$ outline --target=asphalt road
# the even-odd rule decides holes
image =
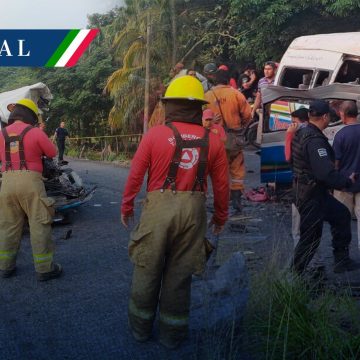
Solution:
[[[201,350],[202,346],[195,337],[190,338],[178,351],[168,351],[154,340],[141,345],[132,339],[127,326],[127,306],[132,267],[127,254],[128,233],[120,226],[119,211],[121,194],[129,170],[111,165],[86,161],[70,160],[70,166],[75,169],[89,187],[97,184],[98,188],[92,200],[71,214],[72,224],[55,227],[53,233],[57,247],[55,258],[64,267],[64,276],[58,279],[43,283],[36,282],[28,234],[24,236],[17,261],[18,273],[14,278],[0,280],[0,360],[45,359],[49,360],[72,359],[205,359]],[[244,213],[249,218],[230,222],[219,244],[218,262],[222,263],[235,251],[241,250],[246,256],[250,270],[257,271],[276,253],[280,266],[288,261],[291,249],[289,205],[273,203],[253,203],[247,202]],[[247,151],[246,158],[248,171],[246,183],[248,187],[259,186],[259,157],[252,151]],[[71,239],[64,240],[66,232],[72,229]],[[330,251],[329,242],[325,242],[326,252]],[[138,203],[136,216],[140,215]]]

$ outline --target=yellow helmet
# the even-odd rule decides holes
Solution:
[[[171,82],[166,91],[163,100],[180,99],[188,100],[193,101],[198,101],[204,103],[208,103],[204,97],[204,90],[202,85],[200,81],[193,76],[186,75],[176,78]]]
[[[21,105],[26,107],[35,113],[36,116],[38,116],[39,111],[37,105],[31,100],[27,98],[24,98],[16,102],[16,104],[12,103],[7,106],[7,109],[11,112],[12,112],[17,104]]]
[[[39,112],[37,105],[31,100],[26,98],[25,98],[18,101],[17,104],[22,105],[28,108],[33,111],[37,116]]]

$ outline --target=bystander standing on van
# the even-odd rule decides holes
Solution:
[[[340,118],[345,126],[337,132],[334,139],[333,146],[335,153],[335,164],[337,168],[344,176],[348,176],[353,173],[357,174],[358,177],[360,173],[360,125],[357,120],[358,110],[356,103],[353,101],[344,101],[341,105],[339,109]],[[334,197],[345,205],[351,213],[354,213],[357,219],[358,247],[360,250],[360,192],[353,192],[334,190]]]
[[[252,117],[254,117],[257,109],[259,109],[262,105],[262,96],[261,91],[269,85],[273,85],[274,83],[276,73],[277,65],[274,61],[269,61],[265,63],[264,68],[264,77],[259,80],[258,85],[258,89],[253,107],[252,112]]]

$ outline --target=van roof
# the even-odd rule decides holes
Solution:
[[[360,32],[350,32],[346,33],[342,33],[322,34],[306,36],[299,37],[293,40],[288,49],[305,50],[303,49],[312,50],[323,50],[347,54],[352,55],[360,56]]]

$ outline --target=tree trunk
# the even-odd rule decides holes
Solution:
[[[171,18],[172,38],[172,65],[173,67],[176,63],[177,55],[177,32],[176,19],[175,0],[170,0],[170,8]]]
[[[144,106],[143,131],[144,135],[146,133],[148,129],[149,113],[149,104],[150,82],[150,50],[151,22],[150,14],[148,11],[147,20],[147,27],[146,48],[146,61],[145,68],[146,66],[145,79],[145,97]]]

